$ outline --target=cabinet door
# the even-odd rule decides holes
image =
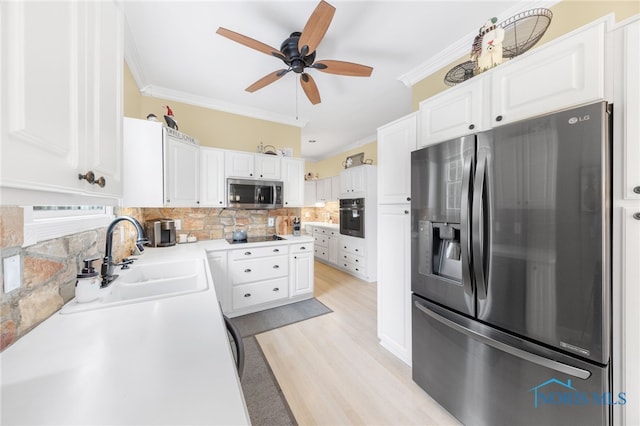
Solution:
[[[336,264],[338,263],[338,237],[336,236],[329,236],[328,238],[327,236],[328,250],[328,257],[327,259],[329,263]]]
[[[285,207],[301,207],[307,203],[305,203],[306,197],[306,183],[304,180],[304,159],[282,158],[282,177],[284,188],[284,198],[283,202]]]
[[[169,206],[174,206],[193,207],[198,205],[199,201],[199,168],[200,164],[199,155],[199,147],[197,146],[167,138],[165,154],[165,203]]]
[[[331,201],[331,195],[332,183],[331,178],[326,178],[316,181],[316,202],[326,202]]]
[[[340,176],[338,175],[336,176],[331,177],[331,201],[336,201],[339,199],[340,193]]]
[[[517,58],[491,71],[491,126],[497,126],[556,110],[604,99],[604,22],[589,29],[557,41]]]
[[[317,190],[316,181],[304,181],[304,206],[314,206],[316,202],[316,198]]]
[[[624,127],[623,132],[623,164],[624,198],[634,200],[640,200],[640,154],[640,108],[640,20],[624,28],[624,44],[622,85],[624,92],[623,123]]]
[[[623,208],[623,223],[622,236],[623,244],[622,255],[623,259],[622,274],[624,301],[624,321],[627,330],[623,338],[626,342],[624,356],[625,360],[624,371],[627,395],[636,395],[640,390],[640,382],[637,378],[640,374],[640,365],[638,361],[640,357],[640,344],[636,328],[640,321],[640,317],[638,309],[638,300],[640,300],[640,286],[638,286],[638,276],[640,276],[638,261],[640,257],[640,204],[634,208]],[[640,409],[631,405],[626,408],[626,424],[640,424]]]
[[[282,157],[275,155],[255,155],[255,173],[254,177],[264,179],[268,179],[281,180],[281,165]]]
[[[223,312],[227,312],[231,310],[231,300],[230,287],[227,280],[227,255],[226,251],[219,251],[215,252],[207,252],[208,265],[213,279],[216,295],[222,306]]]
[[[378,287],[378,334],[381,344],[405,362],[411,366],[411,278],[410,274],[411,250],[411,225],[410,204],[403,205],[380,205],[378,211],[378,269],[377,273]]]
[[[200,150],[201,170],[200,183],[200,205],[204,207],[206,206],[213,207],[226,207],[224,168],[224,151],[211,148],[201,147]]]
[[[233,151],[228,151],[225,156],[225,172],[227,177],[254,178],[254,163],[255,155],[252,153],[248,153]]]
[[[378,193],[378,200],[379,204],[400,203],[410,202],[411,190],[411,153],[416,147],[417,116],[413,114],[405,118],[378,129],[378,170],[379,174]]]
[[[82,136],[79,132],[81,94],[78,88],[83,59],[78,43],[78,30],[81,26],[79,9],[83,6],[78,2],[2,2],[2,86],[3,90],[1,162],[1,172],[2,186],[57,191],[79,191],[91,186],[85,181],[79,181],[78,174],[87,172],[79,159],[84,152]]]
[[[313,292],[314,268],[313,262],[314,262],[313,256],[309,253],[297,253],[292,255],[290,273],[290,297],[311,293]]]
[[[83,111],[85,116],[83,121],[87,124],[86,135],[87,151],[85,157],[86,169],[95,172],[96,179],[103,178],[106,186],[92,185],[87,189],[97,194],[123,197],[123,154],[122,150],[123,130],[122,126],[123,108],[122,90],[123,82],[123,33],[123,15],[118,5],[113,2],[87,2],[86,39],[87,46],[86,69],[86,106]]]
[[[421,102],[419,107],[420,125],[420,137],[419,144],[421,148],[443,141],[480,131],[484,129],[482,117],[483,93],[483,80],[479,78],[477,80],[473,79],[426,100]]]

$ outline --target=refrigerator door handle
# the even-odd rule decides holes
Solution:
[[[461,220],[460,238],[461,252],[462,274],[464,290],[467,295],[473,296],[471,276],[472,272],[471,267],[471,260],[470,256],[471,252],[470,242],[471,238],[470,222],[469,221],[471,204],[470,199],[471,188],[470,187],[472,171],[472,156],[469,156],[465,161],[463,170],[462,183],[461,206],[460,210]]]
[[[475,276],[475,280],[479,299],[487,299],[487,282],[485,270],[486,261],[485,256],[489,254],[485,251],[485,241],[488,237],[488,230],[484,229],[486,221],[484,216],[489,213],[484,211],[484,204],[485,182],[487,162],[487,157],[485,153],[478,161],[475,175],[474,184],[472,206],[472,219],[471,223],[472,231],[472,253]]]
[[[413,302],[417,309],[431,318],[450,328],[467,336],[479,342],[487,345],[506,353],[550,369],[582,379],[588,379],[592,372],[566,364],[517,348],[505,343],[484,335],[474,330],[468,328],[440,315],[421,304],[417,300]]]

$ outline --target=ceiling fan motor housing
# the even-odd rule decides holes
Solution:
[[[301,33],[299,32],[293,32],[281,45],[280,50],[285,57],[283,60],[295,73],[302,73],[306,67],[308,67],[312,65],[315,59],[316,53],[315,51],[309,55],[302,57],[300,52],[298,49],[298,43]]]

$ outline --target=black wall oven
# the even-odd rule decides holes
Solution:
[[[340,233],[343,235],[347,235],[355,237],[364,238],[365,236],[365,198],[357,198],[355,199],[340,199]]]

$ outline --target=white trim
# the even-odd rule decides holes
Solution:
[[[447,48],[407,73],[401,75],[397,78],[408,87],[411,87],[434,73],[464,56],[469,54],[473,40],[477,34],[477,31],[473,31],[457,41],[451,44]],[[504,12],[502,17],[497,17],[502,21],[507,19],[512,16],[527,10],[537,8],[548,8],[560,2],[560,0],[530,0],[520,2]]]
[[[108,226],[114,218],[113,208],[109,206],[105,207],[106,213],[89,215],[69,216],[63,217],[38,219],[34,217],[33,206],[22,206],[24,215],[24,228],[23,247],[30,246],[42,241],[58,238],[85,231]]]

